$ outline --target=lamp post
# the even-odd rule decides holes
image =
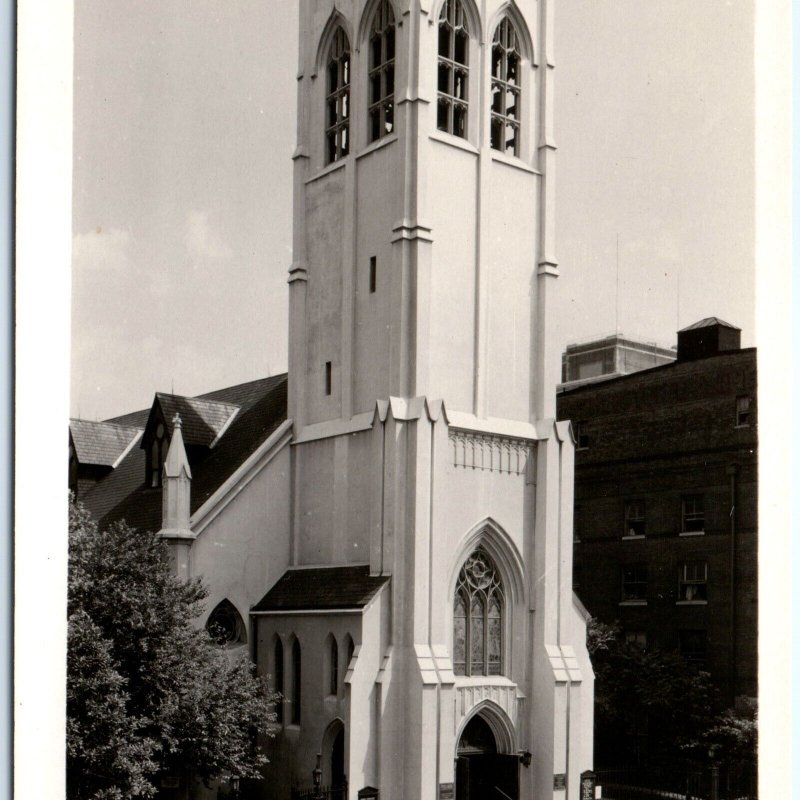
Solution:
[[[321,765],[321,753],[317,753],[316,758],[316,765],[312,772],[312,776],[314,791],[314,798],[322,798],[321,783],[322,772]]]

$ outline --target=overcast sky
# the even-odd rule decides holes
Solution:
[[[287,269],[291,261],[291,156],[295,142],[296,6],[289,0],[76,0],[71,414],[97,420],[148,406],[156,390],[192,395],[285,370],[287,361]],[[675,344],[675,330],[706,316],[719,316],[743,328],[743,345],[754,345],[753,21],[751,0],[559,0],[556,4],[557,255],[561,268],[557,340],[560,345],[616,331],[666,345]]]

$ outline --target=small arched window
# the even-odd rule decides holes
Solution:
[[[278,637],[275,642],[274,653],[274,684],[275,690],[280,696],[276,702],[276,720],[279,724],[283,722],[283,705],[284,683],[284,658],[282,640]]]
[[[348,633],[345,637],[344,648],[346,656],[346,661],[344,666],[345,672],[350,668],[350,664],[352,660],[354,653],[354,643],[351,636]]]
[[[467,138],[468,79],[469,33],[466,17],[461,0],[445,0],[440,13],[438,39],[438,88],[437,125],[438,129],[462,138]]]
[[[208,632],[214,641],[221,645],[230,645],[246,643],[247,639],[245,626],[240,614],[232,603],[225,598],[214,609],[209,616],[206,626]]]
[[[370,141],[375,141],[392,132],[394,125],[395,29],[395,19],[390,0],[382,0],[374,15],[370,33],[369,46],[369,107],[368,112]]]
[[[338,646],[335,637],[331,636],[329,643],[329,694],[336,695],[338,692]]]
[[[326,119],[326,162],[330,163],[346,156],[349,151],[350,89],[350,67],[351,59],[349,39],[343,29],[339,26],[332,36],[327,63]]]
[[[520,83],[521,75],[521,59],[518,35],[509,17],[504,17],[497,27],[493,38],[491,58],[491,147],[507,154],[519,156],[520,148],[521,91]]]
[[[461,675],[500,675],[503,670],[503,631],[504,597],[502,584],[497,570],[492,560],[484,550],[478,548],[465,562],[459,574],[454,599],[453,665],[455,673]]]
[[[299,644],[299,640],[295,639],[292,648],[292,696],[291,719],[292,724],[300,725],[301,713],[301,649]]]

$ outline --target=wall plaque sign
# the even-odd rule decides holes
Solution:
[[[440,783],[439,786],[439,800],[454,800],[454,783]]]
[[[554,790],[566,790],[566,774],[562,773],[557,773],[559,774],[554,774],[554,781],[553,786]]]

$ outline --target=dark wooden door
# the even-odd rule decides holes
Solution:
[[[456,800],[519,800],[519,782],[518,777],[519,761],[516,755],[490,754],[476,754],[457,758],[456,768]]]
[[[456,793],[455,791],[456,800],[470,800],[470,790],[469,786],[470,770],[470,759],[462,756],[457,758],[456,763]]]

